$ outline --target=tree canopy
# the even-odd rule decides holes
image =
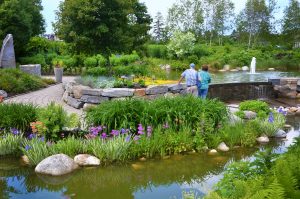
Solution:
[[[147,12],[146,6],[137,0],[96,0],[92,1],[80,0],[67,0],[61,2],[57,16],[57,21],[54,26],[57,33],[60,38],[71,44],[75,52],[81,52],[89,54],[102,53],[108,57],[112,52],[123,52],[130,51],[138,47],[146,41],[148,37],[148,32],[150,29],[151,19]]]
[[[25,49],[25,45],[27,44],[31,37],[38,35],[44,32],[44,20],[41,12],[43,8],[41,4],[41,0],[0,0],[0,40],[3,40],[7,34],[12,34],[14,38],[16,53],[19,54]]]

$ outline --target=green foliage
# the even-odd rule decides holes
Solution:
[[[44,55],[42,54],[36,54],[36,55],[28,57],[23,57],[19,58],[21,64],[41,64],[42,68],[43,67],[46,65],[46,61]]]
[[[39,109],[38,114],[38,121],[42,122],[46,129],[45,130],[45,136],[47,140],[59,140],[64,127],[71,127],[69,128],[76,127],[78,124],[78,119],[76,115],[74,114],[68,115],[66,111],[60,106],[53,103],[52,103],[45,108],[43,108]]]
[[[111,101],[100,104],[97,108],[91,109],[87,112],[86,120],[89,125],[105,125],[110,129],[126,128],[130,127],[135,129],[139,123],[156,126],[162,125],[166,123],[175,127],[179,128],[185,125],[203,132],[209,133],[213,131],[227,119],[227,110],[224,104],[216,100],[203,100],[189,96],[189,97],[162,98],[151,101],[147,101],[138,99],[133,99],[121,101]]]
[[[44,159],[52,155],[51,148],[50,144],[46,144],[44,140],[40,138],[34,138],[30,140],[24,139],[23,142],[23,146],[21,149],[24,155],[26,155],[29,159],[30,165],[34,166],[41,162]]]
[[[96,68],[91,68],[84,72],[84,75],[95,76],[103,76],[108,74],[108,70],[107,68],[99,67],[94,67]]]
[[[116,80],[114,78],[108,77],[98,76],[100,77],[92,76],[83,76],[76,80],[77,83],[88,86],[94,88],[113,88],[115,84]]]
[[[18,94],[30,91],[32,91],[45,87],[46,85],[41,78],[33,75],[30,75],[21,71],[17,69],[2,69],[0,75],[0,90],[4,90],[10,94]]]
[[[268,116],[271,111],[268,104],[265,102],[257,100],[248,100],[250,101],[245,101],[241,103],[240,104],[239,109],[242,111],[252,111],[259,114],[257,115],[260,116],[262,118],[264,118]]]
[[[147,66],[143,65],[131,65],[127,66],[117,66],[113,67],[113,72],[115,76],[129,75],[144,76],[148,74]]]
[[[130,51],[144,44],[148,37],[147,33],[150,29],[151,18],[147,13],[147,9],[145,5],[137,1],[113,0],[108,2],[104,1],[95,1],[73,0],[61,2],[58,13],[58,19],[55,25],[58,35],[62,39],[71,44],[74,52],[82,52],[88,54],[101,53],[107,57],[112,53],[125,50]]]
[[[112,66],[123,65],[127,65],[135,62],[139,60],[140,60],[140,59],[139,55],[135,52],[131,53],[133,54],[125,55],[112,55],[110,58],[110,62]]]
[[[148,57],[161,58],[167,58],[167,47],[164,45],[159,45],[155,44],[157,45],[151,44],[153,45],[147,45],[146,48],[146,53]]]
[[[128,150],[131,144],[132,143],[126,141],[124,136],[119,136],[108,140],[94,139],[89,142],[89,147],[94,155],[107,163],[111,163],[116,161],[123,162],[128,159]]]
[[[224,177],[218,184],[216,192],[211,193],[207,198],[211,198],[212,196],[216,196],[219,198],[226,198],[230,199],[241,198],[247,199],[262,198],[280,198],[278,199],[287,198],[299,198],[300,194],[299,188],[300,182],[300,172],[299,161],[300,143],[298,139],[295,145],[291,146],[286,154],[281,155],[278,157],[271,152],[271,150],[262,151],[256,154],[256,159],[252,162],[244,162],[232,163],[225,172]]]
[[[105,67],[107,63],[107,59],[101,55],[100,54],[96,55],[96,56],[98,63],[98,67]]]
[[[11,103],[9,104],[0,104],[0,129],[5,129],[9,130],[11,128],[15,128],[23,132],[25,132],[30,129],[30,123],[36,121],[37,115],[37,110],[35,106],[28,104],[21,104]]]
[[[84,61],[84,66],[88,68],[95,67],[99,66],[98,65],[98,62],[97,57],[93,56],[95,57],[87,57]]]
[[[260,135],[264,134],[268,136],[274,136],[278,129],[282,129],[284,126],[286,122],[286,119],[284,115],[277,113],[273,113],[271,114],[273,115],[268,117],[270,118],[261,118],[263,119],[258,118],[253,121],[253,123],[256,127],[256,129]],[[272,121],[270,117],[274,117],[273,118]]]
[[[9,155],[13,155],[15,156],[20,155],[20,151],[19,148],[22,142],[22,135],[15,135],[11,133],[1,133],[1,130],[0,133],[0,157],[2,156]]]
[[[58,154],[62,153],[67,155],[71,157],[74,157],[79,154],[86,154],[88,151],[88,146],[86,142],[86,140],[77,139],[74,137],[69,137],[65,139],[59,141],[51,147],[53,152],[53,154]]]
[[[189,32],[187,33],[176,31],[167,46],[169,54],[178,58],[182,58],[187,55],[189,55],[192,51],[196,40],[194,34]]]
[[[44,33],[44,21],[43,17],[41,13],[42,9],[41,0],[2,0],[0,4],[0,16],[2,16],[0,19],[0,34],[1,42],[5,38],[7,34],[12,34],[14,39],[15,49],[18,56],[25,50],[26,45],[32,36],[38,35]]]

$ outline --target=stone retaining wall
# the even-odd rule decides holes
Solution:
[[[185,84],[179,84],[152,86],[145,88],[137,89],[121,88],[99,89],[93,89],[89,87],[76,84],[75,82],[70,82],[63,85],[65,92],[63,96],[63,100],[68,104],[73,107],[78,109],[83,108],[87,108],[94,105],[99,104],[105,101],[112,100],[122,100],[128,98],[134,98],[155,99],[162,96],[169,97],[186,94],[187,88]],[[214,84],[210,86],[209,93],[209,98],[217,98],[223,101],[258,99],[261,98],[276,98],[276,93],[271,82],[255,82],[253,83],[238,83],[218,84]]]
[[[283,78],[279,79],[273,79],[269,80],[273,85],[275,90],[280,98],[300,99],[300,78]]]
[[[20,70],[24,72],[32,75],[41,76],[41,65],[39,64],[33,64],[29,65],[20,65]]]

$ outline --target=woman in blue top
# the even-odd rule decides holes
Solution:
[[[211,77],[209,73],[208,72],[208,68],[210,68],[206,65],[203,65],[202,68],[202,70],[199,70],[198,75],[198,96],[204,99],[207,97],[209,85],[211,82]]]

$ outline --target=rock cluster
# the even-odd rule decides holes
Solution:
[[[156,86],[150,86],[146,88],[137,89],[121,88],[97,89],[93,89],[89,87],[77,84],[76,82],[70,82],[62,84],[65,91],[63,97],[63,101],[69,105],[73,107],[78,109],[82,108],[86,109],[95,105],[110,100],[123,100],[127,98],[136,98],[155,99],[159,97],[172,97],[176,95],[182,94],[186,94],[186,90],[187,88],[185,84],[160,85]]]
[[[296,99],[300,99],[300,79],[298,78],[281,78],[279,84],[274,86],[274,90],[277,92],[279,97],[286,98]]]

